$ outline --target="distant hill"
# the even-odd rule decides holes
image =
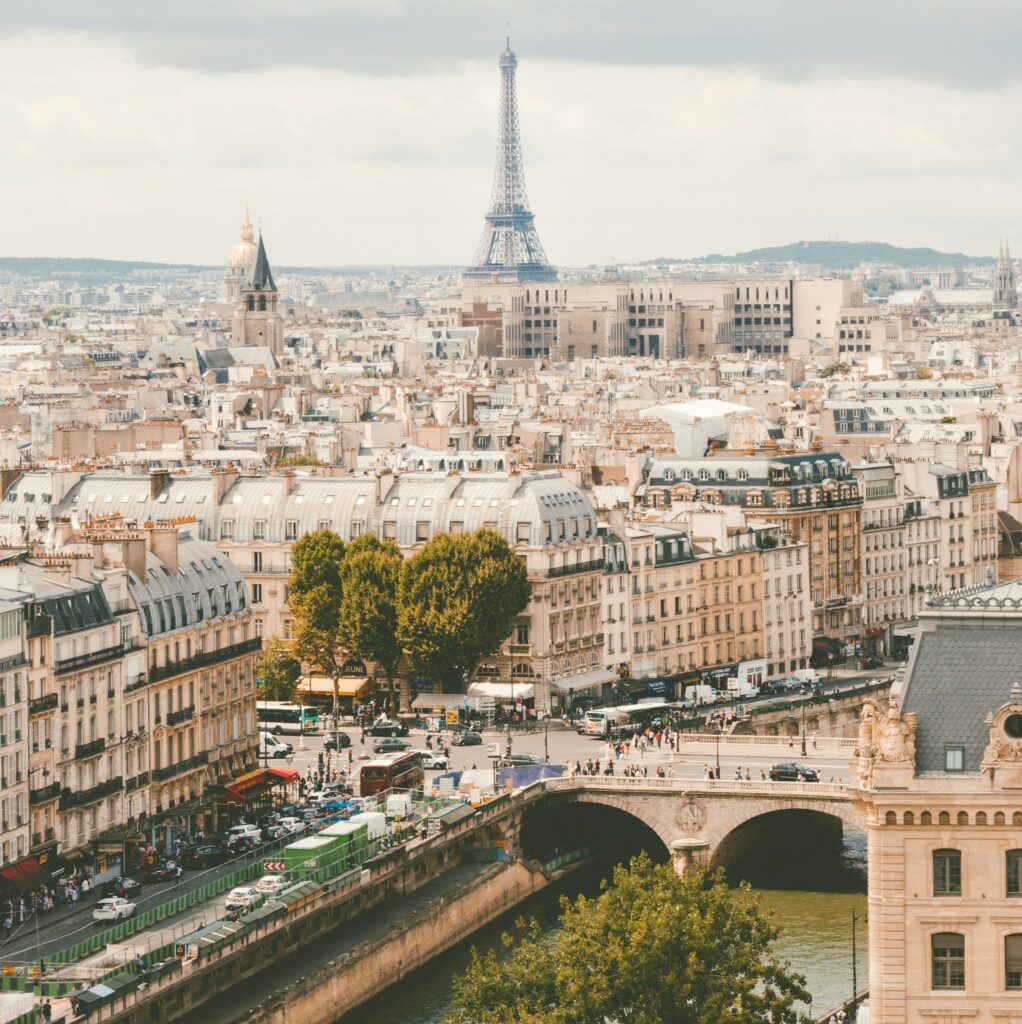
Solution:
[[[982,265],[996,262],[992,256],[975,257],[960,253],[943,252],[927,247],[907,248],[879,242],[817,241],[801,241],[785,245],[761,248],[730,255],[712,254],[701,258],[696,262],[713,263],[750,263],[754,262],[777,263],[794,262],[820,265],[835,270],[852,268],[864,262],[884,262],[907,268],[959,265]]]

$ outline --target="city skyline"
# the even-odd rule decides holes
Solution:
[[[268,2],[201,16],[199,5],[185,3],[172,26],[114,2],[95,12],[55,3],[4,14],[1,127],[9,150],[5,255],[94,257],[216,264],[247,202],[282,265],[464,264],[472,252],[490,185],[498,109],[497,56],[503,45],[506,12],[494,4],[348,5],[340,12],[307,2],[292,12]],[[792,1],[762,17],[747,3],[723,26],[651,2],[623,13],[601,4],[588,20],[572,16],[577,4],[563,3],[556,18],[532,5],[516,11],[509,31],[520,62],[519,94],[530,195],[551,263],[569,265],[731,252],[803,238],[865,238],[981,254],[993,251],[993,239],[1020,233],[1010,200],[1016,142],[1003,132],[1022,87],[1007,57],[1022,27],[1022,18],[1003,3],[981,4],[966,17],[945,5],[907,4],[892,12],[867,3],[853,26]],[[841,27],[843,46],[820,49],[828,30]],[[999,32],[980,41],[983,23],[996,18]],[[936,60],[954,37],[956,60]]]

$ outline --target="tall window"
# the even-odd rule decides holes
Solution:
[[[1022,850],[1017,849],[1008,851],[1006,855],[1006,895],[1010,897],[1017,897],[1022,896]]]
[[[1022,934],[1012,934],[1005,936],[1005,989],[1022,989]]]
[[[931,936],[932,989],[963,989],[965,985],[964,935],[956,933],[936,933]]]
[[[950,849],[940,849],[933,852],[933,888],[934,896],[961,896],[961,855],[959,851]]]

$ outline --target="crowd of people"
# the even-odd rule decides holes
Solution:
[[[50,914],[58,910],[72,913],[80,901],[88,898],[93,889],[93,879],[88,873],[75,871],[65,879],[54,880],[33,890],[26,896],[8,899],[5,905],[0,903],[4,915],[2,926],[4,942],[8,939],[16,928],[29,920],[36,914]]]

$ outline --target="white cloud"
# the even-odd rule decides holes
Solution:
[[[474,251],[489,195],[497,119],[496,61],[451,63],[397,76],[281,64],[233,74],[142,63],[125,44],[95,34],[36,32],[0,41],[0,134],[6,150],[6,255],[81,255],[216,263],[230,247],[246,203],[262,219],[272,262],[278,264],[463,263]],[[519,52],[519,94],[528,189],[548,257],[563,264],[735,250],[811,237],[864,238],[983,252],[1004,232],[1022,237],[1012,175],[1021,144],[1002,126],[1012,123],[1022,86],[983,90],[888,77],[817,74],[811,81],[767,77],[752,68],[645,66],[538,60]]]

